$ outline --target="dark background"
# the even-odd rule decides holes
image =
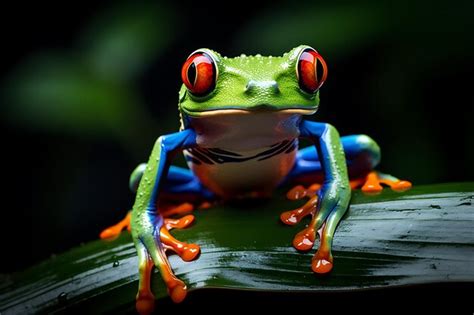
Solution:
[[[329,77],[321,92],[321,107],[314,119],[333,123],[342,134],[363,133],[371,135],[382,147],[383,159],[380,169],[417,184],[474,180],[472,128],[473,107],[472,76],[474,67],[472,49],[472,4],[468,1],[460,2],[396,1],[375,1],[271,1],[256,3],[235,2],[227,9],[219,5],[206,7],[203,3],[174,3],[119,1],[100,2],[15,4],[2,8],[2,50],[0,86],[3,169],[2,245],[3,255],[1,273],[20,270],[52,254],[97,238],[101,229],[121,219],[133,203],[133,196],[128,189],[128,177],[133,167],[147,159],[155,138],[178,129],[177,94],[180,84],[180,68],[188,54],[200,47],[208,47],[228,56],[244,54],[280,55],[301,43],[311,45],[323,55],[329,67]]]

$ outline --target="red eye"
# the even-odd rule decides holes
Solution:
[[[300,88],[304,91],[308,93],[312,94],[316,93],[323,84],[326,79],[327,75],[327,66],[323,58],[318,52],[311,48],[306,48],[301,54],[298,61],[297,69],[297,73],[299,81]]]
[[[203,52],[197,52],[189,57],[183,65],[181,73],[183,83],[192,94],[198,96],[203,96],[211,92],[215,88],[216,74],[216,68],[213,60],[210,56]]]

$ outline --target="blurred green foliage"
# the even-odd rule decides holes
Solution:
[[[45,43],[26,53],[24,59],[3,77],[1,120],[9,134],[9,163],[23,166],[7,171],[13,187],[26,186],[22,191],[11,189],[12,201],[6,208],[17,208],[16,202],[26,191],[31,197],[16,214],[9,213],[13,227],[30,226],[29,253],[22,252],[13,244],[9,247],[13,254],[33,260],[81,241],[95,238],[101,228],[120,218],[131,205],[133,197],[127,190],[127,176],[136,164],[146,160],[153,142],[159,135],[178,130],[177,94],[180,84],[180,67],[187,55],[199,47],[209,47],[229,56],[256,53],[279,55],[300,44],[309,44],[321,52],[329,66],[329,78],[321,92],[321,110],[314,118],[334,124],[342,134],[367,133],[380,142],[383,153],[382,170],[419,183],[472,180],[474,176],[472,136],[473,98],[471,90],[473,64],[472,55],[472,5],[469,1],[437,3],[422,1],[374,1],[296,1],[290,2],[278,1],[247,4],[235,1],[231,10],[191,3],[184,4],[149,1],[137,3],[132,1],[112,2],[98,7],[94,17],[79,19],[77,33],[71,32],[71,44],[59,47]],[[36,219],[44,220],[41,225],[35,224]],[[56,235],[68,235],[60,241]],[[26,156],[35,155],[34,163]],[[6,268],[20,268],[15,263]]]
[[[136,81],[155,58],[159,58],[160,54],[173,38],[169,30],[173,24],[173,11],[156,3],[136,4],[129,3],[112,8],[83,26],[84,30],[77,40],[74,48],[61,51],[42,51],[34,54],[15,70],[5,88],[7,103],[5,117],[12,123],[22,123],[24,127],[47,130],[51,132],[68,133],[75,136],[92,136],[118,141],[131,151],[139,149],[134,145],[144,133],[149,132],[154,120],[144,105],[143,97],[138,93]]]

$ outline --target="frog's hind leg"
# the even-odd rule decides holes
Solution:
[[[165,218],[172,215],[187,213],[194,209],[194,203],[198,202],[207,201],[215,199],[214,194],[204,187],[193,173],[188,169],[174,166],[170,166],[165,184],[163,188],[162,195],[158,208]],[[100,238],[110,240],[116,238],[126,228],[129,232],[131,228],[130,220],[131,216],[130,210],[125,217],[117,223],[103,230],[100,234]],[[129,187],[132,192],[136,192],[146,167],[146,163],[142,163],[135,168],[130,177],[129,183]]]
[[[359,177],[371,171],[379,164],[381,155],[379,147],[375,141],[366,135],[351,135],[342,137],[341,141],[344,151],[350,177]],[[308,181],[312,182],[321,181],[323,176],[321,162],[318,154],[313,145],[300,150],[297,152],[295,165],[289,175],[290,180],[307,182]]]
[[[405,180],[401,180],[391,175],[376,171],[373,171],[368,173],[365,177],[351,181],[354,183],[353,188],[361,187],[362,191],[369,194],[375,193],[376,194],[383,190],[382,184],[386,185],[390,187],[395,191],[404,191],[408,189],[412,186],[411,182]]]
[[[393,189],[398,191],[402,191],[411,187],[411,183],[407,181],[402,180],[390,175],[375,171],[375,167],[380,163],[381,155],[380,149],[378,145],[373,139],[366,135],[349,135],[341,138],[342,143],[346,158],[351,185],[352,189],[362,187],[362,191],[369,193],[376,193],[383,189],[382,184],[389,186]],[[298,151],[295,165],[288,178],[291,181],[295,181],[299,183],[312,184],[316,182],[322,182],[322,169],[318,154],[314,147],[311,146]],[[305,195],[300,192],[299,195]]]
[[[317,193],[320,188],[323,181],[323,175],[322,166],[318,154],[313,145],[302,149],[297,152],[295,164],[286,181],[299,183],[287,193],[287,197],[292,200],[296,200],[308,197],[311,199],[303,206],[293,210],[282,213],[280,217],[282,222],[289,225],[293,225],[297,223],[306,216],[315,214],[317,202]],[[377,166],[380,161],[380,149],[376,142],[366,135],[349,135],[341,138],[342,145],[345,153],[350,178],[355,178],[351,183],[352,189],[365,183],[362,178]],[[315,235],[308,238],[314,240]],[[295,239],[294,244],[300,243]],[[309,186],[307,189],[303,185]],[[312,234],[316,234],[314,230]]]
[[[409,181],[402,180],[390,175],[379,172],[374,170],[380,161],[380,149],[376,142],[371,138],[365,135],[351,135],[353,136],[343,137],[343,143],[345,142],[344,150],[346,154],[349,173],[351,180],[351,188],[355,189],[361,186],[361,190],[366,193],[377,193],[383,190],[382,184],[386,185],[396,191],[403,191],[409,189],[412,185]]]

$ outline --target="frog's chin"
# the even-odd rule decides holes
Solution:
[[[202,111],[194,111],[196,112],[185,110],[187,115],[194,118],[215,116],[230,115],[243,115],[264,113],[266,114],[270,113],[281,114],[289,114],[310,115],[314,114],[317,110],[317,108],[297,108],[293,107],[289,108],[280,108],[276,109],[268,106],[257,106],[250,108],[228,108],[214,109]]]

